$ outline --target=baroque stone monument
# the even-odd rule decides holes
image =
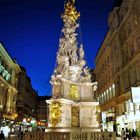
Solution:
[[[57,129],[59,128],[63,129],[64,128],[92,128],[96,130],[96,131],[99,130],[98,118],[99,114],[99,109],[98,107],[99,103],[94,101],[94,92],[96,91],[97,87],[97,82],[92,82],[91,79],[91,75],[84,59],[84,55],[83,44],[79,45],[77,39],[77,27],[78,29],[79,25],[77,22],[80,16],[80,14],[76,9],[74,5],[75,1],[73,0],[69,0],[65,2],[64,8],[64,12],[61,16],[63,20],[64,24],[64,26],[62,30],[62,35],[59,42],[59,49],[57,53],[57,64],[54,73],[51,77],[52,91],[52,98],[53,99],[45,101],[49,104],[49,116],[48,121],[49,119],[48,127]]]

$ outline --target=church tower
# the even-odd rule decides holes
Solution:
[[[98,105],[99,103],[94,101],[94,93],[97,87],[97,82],[92,83],[91,80],[91,76],[89,70],[90,69],[86,66],[86,62],[84,59],[84,55],[83,44],[79,44],[77,37],[78,35],[77,30],[79,26],[78,20],[80,16],[80,14],[76,9],[75,5],[75,0],[67,0],[64,5],[64,12],[61,16],[62,19],[64,23],[64,26],[61,32],[62,32],[62,36],[60,37],[59,44],[59,49],[57,53],[57,61],[55,69],[53,75],[51,76],[52,92],[52,99],[47,101],[47,103],[51,104],[49,106],[49,127],[56,128],[61,127],[61,128],[84,127],[89,127],[98,128]]]

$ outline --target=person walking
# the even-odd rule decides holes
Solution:
[[[3,131],[1,131],[0,136],[0,140],[5,140],[5,137]]]
[[[20,140],[23,140],[23,131],[21,131],[20,136]]]
[[[133,128],[132,133],[132,138],[135,140],[136,138],[136,132]]]
[[[122,128],[121,135],[121,140],[125,140],[126,138],[126,136],[124,128]]]
[[[126,140],[130,140],[130,136],[128,128],[127,127],[125,132],[126,134]]]

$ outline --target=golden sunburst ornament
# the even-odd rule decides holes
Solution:
[[[75,3],[75,0],[72,0],[73,4]]]
[[[71,84],[70,87],[68,95],[70,99],[74,100],[78,100],[80,98],[78,88],[76,84]]]
[[[64,7],[64,14],[62,16],[64,22],[66,22],[67,19],[68,21],[68,19],[72,21],[72,22],[76,22],[80,16],[80,15],[79,11],[78,13],[74,5],[75,1],[76,0],[70,0],[67,2],[66,3]]]
[[[50,116],[49,120],[51,125],[51,127],[55,127],[60,121],[61,123],[62,112],[61,107],[62,107],[61,103],[57,101],[53,101],[50,105]]]

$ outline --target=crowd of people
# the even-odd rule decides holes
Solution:
[[[121,135],[121,139],[124,140],[133,140],[131,139],[135,140],[136,138],[136,132],[133,128],[132,132],[130,129],[126,128],[127,129],[122,128]]]

